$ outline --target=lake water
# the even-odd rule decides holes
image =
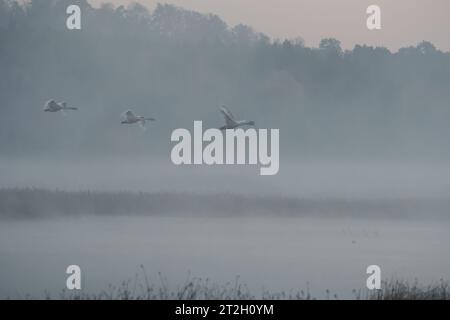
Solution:
[[[75,219],[60,219],[32,221],[1,221],[0,226],[0,297],[18,297],[30,294],[36,297],[43,297],[45,291],[56,297],[65,286],[66,277],[65,270],[68,265],[75,264],[81,266],[83,277],[83,291],[96,292],[129,279],[140,273],[140,264],[144,265],[150,281],[158,286],[160,282],[158,272],[162,273],[172,287],[182,284],[189,276],[207,278],[216,283],[223,284],[234,281],[237,275],[256,296],[264,289],[275,291],[301,290],[309,286],[312,295],[324,298],[326,288],[344,298],[352,298],[352,289],[364,288],[367,276],[365,272],[368,265],[376,264],[381,267],[383,280],[392,277],[410,280],[418,279],[422,283],[427,284],[443,278],[450,279],[450,223],[446,222],[367,219],[332,219],[255,217],[228,218],[136,216],[112,217],[87,217]]]

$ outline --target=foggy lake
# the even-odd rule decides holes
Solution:
[[[364,9],[359,18],[340,19],[333,6],[313,20],[333,30],[323,32],[313,26],[292,38],[273,38],[238,17],[229,21],[219,15],[164,3],[148,7],[144,1],[118,7],[98,1],[76,1],[83,16],[82,30],[67,31],[66,1],[20,1],[0,0],[0,257],[0,298],[58,297],[66,285],[68,265],[81,266],[83,293],[97,293],[127,281],[143,284],[143,267],[153,288],[182,286],[188,278],[199,277],[221,285],[236,282],[236,276],[258,298],[265,289],[273,293],[309,290],[313,297],[325,297],[327,291],[342,298],[354,298],[353,289],[365,289],[368,265],[380,265],[382,281],[391,279],[432,286],[442,278],[450,282],[450,89],[450,53],[428,32],[420,35],[414,44],[411,30],[404,28],[406,38],[394,46],[384,35],[400,37],[403,32],[384,32],[368,41],[337,39],[335,24],[355,22],[364,27]],[[196,122],[206,129],[253,127],[258,133],[258,161],[225,161],[236,165],[221,165],[203,161],[201,152],[213,140],[195,133]],[[197,141],[182,151],[199,155],[195,165],[181,164],[171,156],[176,144],[171,137],[179,129]],[[276,153],[277,175],[261,176],[261,154],[268,156]],[[434,16],[427,4],[424,17],[432,17],[429,28],[448,34],[437,19],[449,10],[439,9]],[[236,143],[236,153],[253,158],[256,148],[247,148],[244,135],[240,148]],[[261,143],[262,129],[278,133],[275,142]],[[217,148],[215,152],[234,159],[234,145],[227,149]],[[269,23],[297,25],[282,15]],[[318,44],[310,45],[312,31]],[[300,10],[312,18],[318,13]]]
[[[65,287],[67,266],[74,264],[81,266],[83,293],[96,293],[127,281],[143,283],[142,264],[150,281],[155,287],[161,286],[160,272],[170,288],[183,285],[188,278],[199,277],[221,285],[234,282],[237,276],[258,297],[265,289],[272,292],[309,290],[314,297],[325,297],[327,289],[341,298],[353,298],[352,289],[365,289],[367,265],[380,265],[383,280],[400,279],[428,284],[450,278],[450,241],[447,193],[450,170],[444,165],[375,165],[352,163],[338,165],[315,163],[283,164],[278,176],[261,178],[252,167],[245,169],[221,167],[216,168],[176,167],[151,161],[126,160],[88,161],[23,161],[3,159],[0,163],[1,188],[15,188],[34,187],[49,190],[68,190],[69,193],[47,198],[46,193],[19,197],[11,219],[2,219],[0,223],[0,297],[45,297],[46,292],[56,298]],[[85,199],[76,190],[101,190],[112,192],[124,190],[154,192],[166,191],[174,193],[174,201],[183,205],[182,210],[169,212],[171,199],[151,198],[151,212],[121,212],[110,214],[109,206],[102,212],[87,212],[83,216],[69,210],[40,216],[47,206],[54,211],[58,202],[66,206],[77,206],[76,199]],[[389,199],[406,199],[406,204],[415,199],[428,199],[425,205],[413,203],[399,211],[383,204]],[[179,197],[188,191],[207,201],[200,214],[195,214],[195,199]],[[228,209],[225,202],[230,191],[241,196]],[[38,215],[31,218],[14,216],[25,209]],[[328,199],[346,199],[352,212],[345,213],[347,207]],[[127,204],[130,200],[126,194],[114,200],[117,205]],[[15,194],[3,192],[2,205]],[[283,205],[283,199],[288,195],[297,201]],[[252,210],[264,199],[262,210]],[[332,211],[321,215],[323,209]],[[364,199],[376,199],[366,203]]]
[[[265,289],[273,291],[296,291],[309,289],[313,296],[324,297],[326,289],[342,298],[353,298],[352,289],[364,289],[367,276],[365,272],[368,265],[376,264],[381,267],[383,280],[392,277],[409,280],[417,279],[424,283],[431,283],[450,276],[449,223],[436,222],[365,219],[275,218],[267,217],[253,218],[131,217],[89,217],[74,219],[58,219],[34,221],[13,221],[0,223],[0,253],[2,264],[0,271],[0,297],[23,297],[27,294],[43,298],[45,292],[56,298],[65,286],[65,268],[71,264],[79,264],[83,273],[83,292],[97,292],[107,289],[109,285],[120,285],[121,281],[134,280],[137,273],[139,281],[143,281],[140,265],[144,266],[150,282],[157,286],[161,285],[159,271],[171,288],[181,285],[190,277],[209,278],[213,283],[223,284],[236,281],[236,275],[257,296]]]

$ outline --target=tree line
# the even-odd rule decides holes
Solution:
[[[151,152],[141,145],[149,139],[117,126],[119,114],[127,107],[147,111],[164,121],[152,133],[154,145],[166,151],[170,129],[192,125],[192,120],[203,120],[213,127],[222,123],[216,109],[223,104],[244,118],[254,118],[260,127],[280,129],[281,144],[286,146],[283,152],[302,155],[373,156],[384,154],[397,156],[426,155],[441,158],[449,155],[450,91],[450,53],[441,51],[426,41],[392,52],[385,48],[357,44],[352,50],[344,50],[336,38],[323,39],[318,47],[307,47],[301,39],[273,39],[244,25],[229,26],[217,15],[199,13],[170,5],[158,4],[153,12],[139,4],[115,7],[108,3],[94,9],[86,0],[75,1],[82,10],[82,30],[70,31],[65,27],[66,9],[74,1],[64,0],[39,1],[33,0],[23,4],[10,0],[0,0],[0,95],[1,99],[0,148],[3,154],[102,153]],[[50,98],[63,100],[85,112],[67,118],[50,118],[41,112],[43,103]]]

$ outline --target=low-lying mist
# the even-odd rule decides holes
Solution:
[[[267,196],[282,196],[304,198],[312,198],[375,199],[448,198],[450,187],[450,166],[444,162],[423,162],[386,160],[382,161],[339,161],[335,159],[313,161],[311,160],[288,158],[282,153],[280,157],[280,172],[273,176],[260,176],[258,167],[250,165],[185,165],[177,166],[171,163],[169,153],[165,159],[160,157],[126,157],[122,156],[94,158],[84,157],[0,157],[0,188],[42,188],[50,190],[79,191],[121,191],[162,193],[184,193],[215,194],[229,193],[233,194]]]
[[[301,162],[282,162],[279,175],[273,176],[260,176],[256,166],[176,166],[167,161],[149,158],[129,159],[123,158],[95,159],[29,159],[3,159],[0,163],[0,212],[2,217],[12,218],[65,217],[91,215],[166,215],[239,216],[254,215],[326,217],[385,218],[449,218],[450,200],[448,196],[450,169],[443,165],[407,164],[353,163]]]

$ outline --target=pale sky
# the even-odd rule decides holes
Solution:
[[[340,40],[344,48],[352,48],[356,44],[378,45],[387,47],[394,51],[403,46],[415,45],[422,40],[429,40],[442,50],[450,51],[450,0],[140,0],[136,1],[128,0],[89,0],[92,5],[97,6],[104,2],[111,2],[117,5],[135,2],[139,2],[153,10],[157,2],[174,4],[178,6],[204,13],[213,13],[218,15],[231,26],[241,23],[249,25],[256,30],[264,33],[274,38],[303,38],[307,46],[317,46],[320,40],[325,37],[334,37]],[[369,31],[366,27],[366,8],[373,3],[381,6],[382,20],[382,30],[376,31]]]

